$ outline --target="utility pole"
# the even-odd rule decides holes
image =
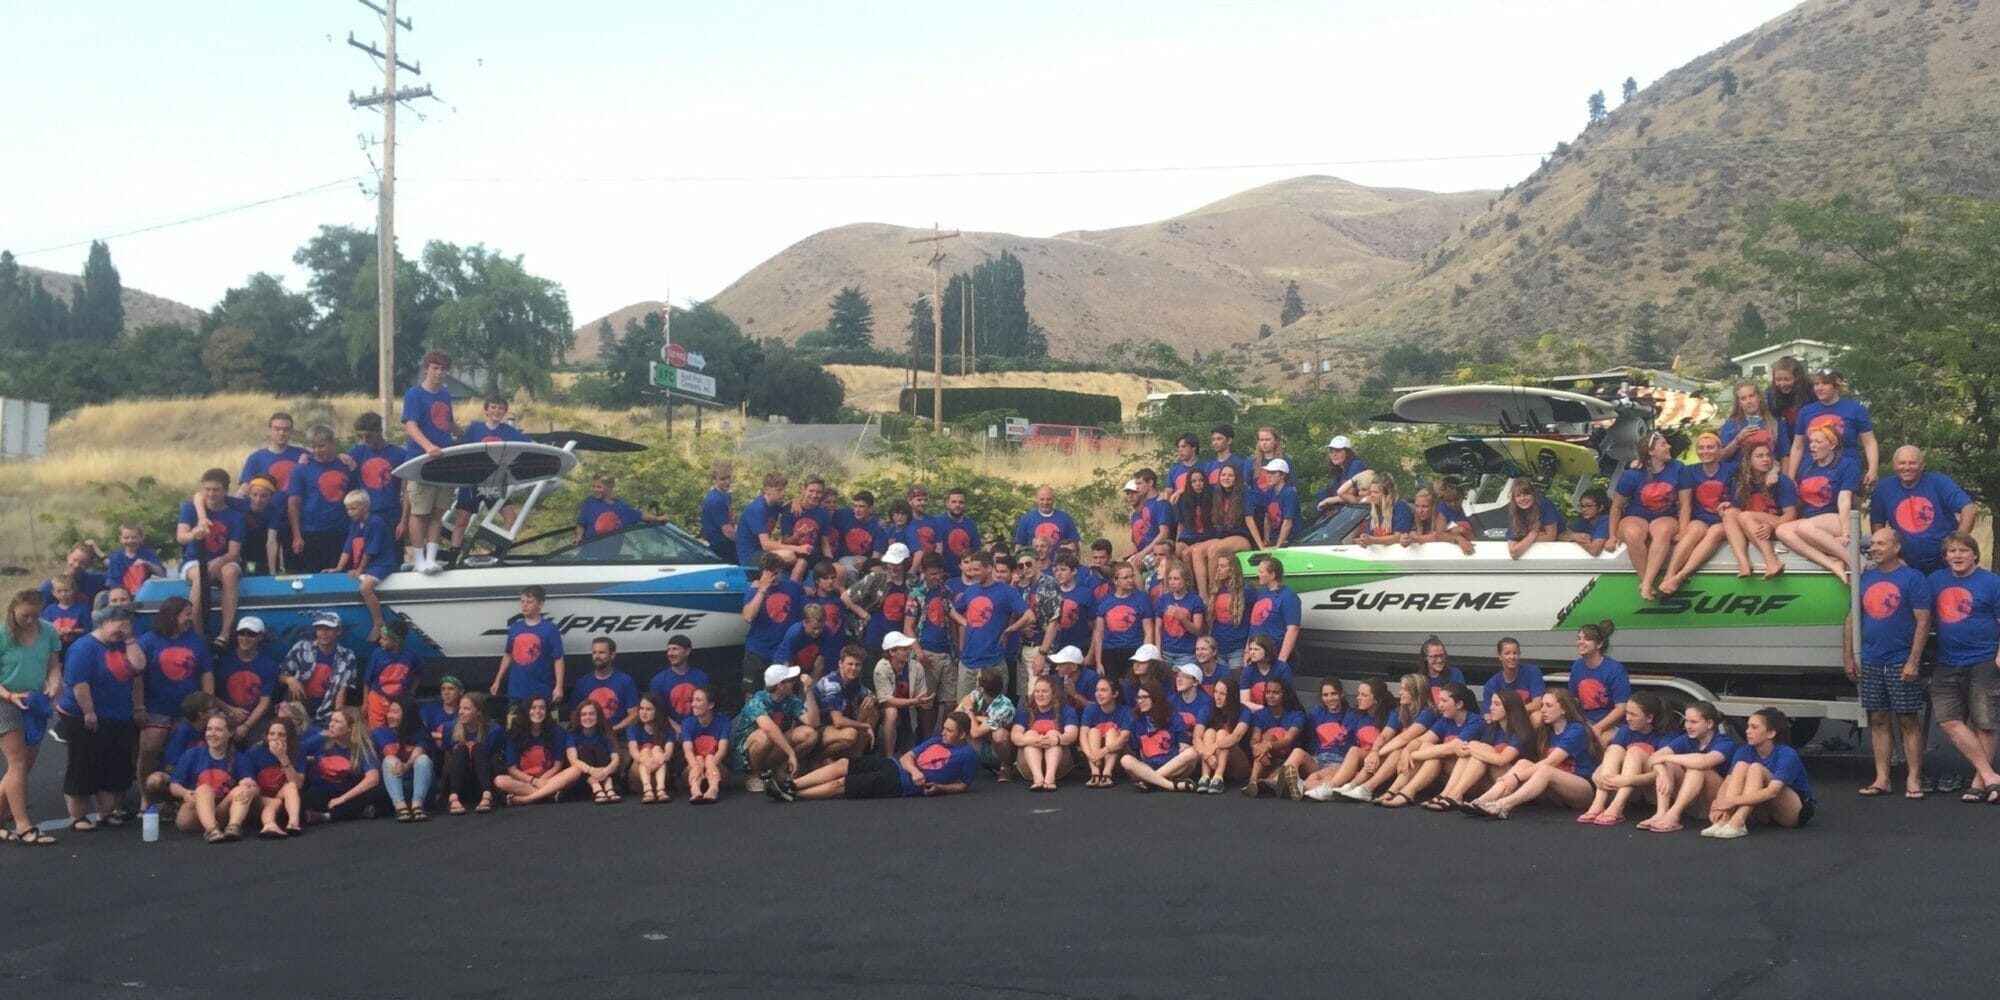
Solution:
[[[384,0],[386,8],[368,0],[358,1],[381,16],[384,28],[384,50],[378,50],[371,44],[358,41],[349,33],[348,44],[367,53],[383,64],[385,75],[383,89],[362,97],[349,92],[349,106],[359,108],[380,105],[383,110],[383,161],[378,190],[378,404],[386,425],[391,424],[396,414],[392,408],[395,316],[394,181],[396,107],[401,101],[433,96],[430,86],[398,89],[395,79],[399,67],[420,76],[420,66],[400,62],[396,55],[397,29],[414,30],[410,19],[396,17],[396,0]]]
[[[968,325],[968,350],[971,357],[970,371],[976,372],[977,343],[976,336],[977,306],[975,268],[973,272],[969,272],[967,285],[970,304],[970,319]]]
[[[968,359],[969,337],[969,322],[971,297],[971,284],[969,280],[963,284],[963,292],[961,306],[961,375],[963,376],[969,372]]]
[[[934,224],[933,236],[915,238],[908,241],[911,245],[929,243],[933,248],[929,263],[933,273],[933,285],[932,304],[934,336],[933,431],[939,430],[942,426],[942,286],[941,267],[945,257],[942,247],[942,241],[960,236],[958,230],[948,234],[940,232],[938,225]]]

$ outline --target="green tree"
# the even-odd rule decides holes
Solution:
[[[1731,330],[1727,351],[1731,356],[1746,353],[1768,344],[1770,336],[1768,324],[1754,303],[1746,303]]]
[[[844,384],[816,363],[805,360],[790,350],[767,351],[754,381],[749,382],[746,406],[751,415],[781,415],[796,423],[830,423],[835,421],[844,402]]]
[[[1280,327],[1288,327],[1306,314],[1306,310],[1296,281],[1288,281],[1283,296],[1280,317]]]
[[[1719,88],[1718,100],[1726,100],[1735,96],[1738,90],[1738,79],[1731,69],[1723,68],[1718,75]]]
[[[137,330],[115,348],[135,380],[131,387],[143,395],[171,397],[204,396],[213,390],[203,356],[203,340],[195,331],[177,324],[151,324]]]
[[[944,353],[948,356],[959,354],[960,332],[967,316],[966,297],[972,295],[974,352],[978,357],[1043,358],[1047,356],[1046,332],[1029,314],[1025,298],[1025,271],[1019,259],[1005,250],[997,257],[949,279],[942,298]],[[912,303],[907,327],[920,367],[928,366],[934,343],[930,302],[925,298]]]
[[[868,349],[873,346],[872,334],[874,323],[871,303],[858,287],[848,286],[842,288],[831,302],[829,319],[825,328],[829,338],[829,346],[836,348]]]
[[[1621,102],[1628,102],[1638,95],[1639,88],[1636,79],[1632,77],[1628,77],[1624,82],[1621,89]]]
[[[1603,120],[1608,114],[1606,96],[1603,90],[1597,90],[1590,95],[1587,102],[1589,124],[1595,125]]]
[[[221,327],[236,327],[248,335],[247,341],[234,337],[217,364],[204,353],[204,361],[217,387],[229,389],[259,389],[272,392],[325,394],[360,389],[346,363],[344,348],[337,340],[314,335],[316,315],[308,296],[288,290],[280,277],[262,272],[251,275],[244,285],[226,290],[221,302],[204,317],[203,332],[212,341]],[[246,365],[257,370],[254,379],[245,374]]]
[[[1628,363],[1645,365],[1669,365],[1673,360],[1678,344],[1660,324],[1658,307],[1652,302],[1642,302],[1634,310],[1625,345]]]
[[[745,400],[751,374],[760,372],[764,359],[764,350],[742,335],[735,323],[708,303],[699,303],[688,309],[674,308],[673,326],[674,340],[693,354],[701,354],[706,366],[701,372],[717,380],[717,403],[731,407]],[[649,387],[649,363],[658,361],[664,338],[661,313],[650,311],[641,318],[629,320],[612,351],[603,358],[602,381],[594,381],[587,395],[594,404],[611,407],[627,407],[660,401],[660,395]]]
[[[554,281],[528,273],[519,255],[510,257],[477,244],[466,248],[435,240],[424,247],[421,270],[438,293],[439,303],[430,317],[430,342],[486,371],[482,391],[505,391],[517,386],[545,394],[551,386],[550,371],[576,345],[566,293]]]
[[[1264,340],[1273,336],[1274,332],[1268,323],[1260,324],[1256,335],[1258,340]]]
[[[93,241],[90,245],[80,284],[76,289],[72,309],[72,333],[77,339],[90,344],[107,345],[115,343],[123,330],[124,313],[120,275],[112,263],[108,246],[101,241]]]
[[[1777,338],[1807,337],[1842,346],[1841,365],[1857,396],[1866,401],[1882,441],[1915,444],[1927,450],[1929,466],[1951,474],[1977,497],[2000,498],[2000,294],[2000,203],[1924,196],[1897,208],[1877,207],[1844,194],[1829,200],[1777,202],[1751,214],[1742,246],[1745,259],[1792,296],[1798,305],[1774,333]]]

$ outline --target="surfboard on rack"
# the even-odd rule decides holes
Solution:
[[[575,468],[579,461],[572,452],[549,444],[519,441],[454,444],[435,455],[420,455],[396,467],[393,475],[406,480],[429,485],[502,489],[558,478]]]

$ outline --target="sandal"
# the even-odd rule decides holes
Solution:
[[[449,815],[460,816],[467,814],[467,810],[458,796],[454,794],[448,797],[448,801],[447,806]]]
[[[1174,790],[1178,792],[1194,792],[1198,790],[1195,782],[1190,779],[1181,778],[1174,781]]]
[[[52,846],[58,843],[57,839],[31,826],[28,830],[17,833],[10,831],[4,840],[26,846]]]
[[[97,822],[91,820],[87,818],[75,819],[71,820],[67,829],[77,832],[91,832],[95,831],[99,828]]]
[[[287,838],[296,838],[302,836],[304,832],[303,828],[297,825],[285,827],[284,834]]]
[[[266,825],[261,828],[256,835],[258,839],[271,840],[284,840],[287,836],[283,830],[274,825]]]
[[[604,788],[598,787],[593,787],[593,796],[595,804],[606,804],[609,800],[608,796]]]
[[[238,824],[232,823],[227,825],[223,829],[223,835],[225,840],[231,842],[241,841],[242,835],[242,827]]]
[[[1482,799],[1459,803],[1457,809],[1464,815],[1480,819],[1486,815]]]
[[[1595,825],[1602,827],[1610,827],[1619,825],[1624,822],[1624,816],[1607,812],[1599,815],[1595,820]]]
[[[412,819],[411,807],[408,803],[400,804],[395,807],[395,821],[398,823],[410,823]]]
[[[651,789],[644,789],[640,800],[642,804],[654,804],[657,800],[656,793]]]
[[[121,827],[130,823],[135,818],[131,812],[120,805],[102,819],[105,824],[114,827]]]
[[[1141,793],[1147,793],[1153,790],[1152,786],[1148,783],[1144,781],[1135,781],[1133,784],[1135,790]]]
[[[1452,801],[1439,794],[1426,801],[1420,806],[1427,811],[1438,812],[1447,811],[1454,807]]]
[[[493,812],[493,798],[491,793],[483,793],[473,812],[480,814],[487,814]]]
[[[421,804],[411,806],[411,821],[420,823],[428,821],[429,816]]]
[[[1985,791],[1983,797],[1983,803],[1991,805],[1996,804],[2000,804],[2000,786],[1988,786]]]
[[[1876,785],[1869,785],[1858,790],[1857,794],[1863,797],[1875,797],[1888,794],[1890,790],[1888,788]]]
[[[622,796],[614,787],[606,790],[607,803],[616,804],[622,802]]]
[[[1683,828],[1681,824],[1676,822],[1670,822],[1668,823],[1657,823],[1645,828],[1650,832],[1663,834],[1677,832]]]
[[[224,833],[219,829],[211,827],[203,833],[203,838],[206,843],[213,844],[218,844],[224,842],[225,838]]]
[[[1961,803],[1974,804],[1984,802],[1988,790],[1987,786],[1975,784],[1970,786],[1960,797]]]
[[[1405,793],[1390,791],[1374,800],[1373,804],[1385,808],[1402,808],[1410,804],[1410,797]]]

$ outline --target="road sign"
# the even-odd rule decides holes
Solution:
[[[650,381],[653,386],[713,399],[717,391],[717,384],[714,378],[694,372],[657,363],[649,363]]]
[[[679,344],[668,343],[663,345],[662,354],[663,358],[668,365],[678,368],[688,367],[688,353],[685,347]]]
[[[689,352],[686,357],[685,364],[679,366],[690,368],[696,371],[701,371],[705,370],[705,357],[701,354],[697,352]]]

